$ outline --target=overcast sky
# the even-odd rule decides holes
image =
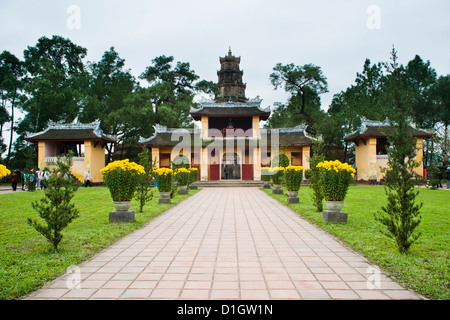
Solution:
[[[393,44],[397,49],[400,63],[405,64],[419,54],[425,61],[429,60],[439,75],[450,74],[450,0],[397,0],[393,1],[371,0],[325,0],[321,1],[255,0],[160,0],[156,1],[146,0],[70,0],[0,0],[0,51],[7,50],[22,58],[25,47],[34,45],[41,36],[61,35],[88,49],[87,61],[97,61],[113,45],[121,57],[126,60],[126,66],[137,78],[151,63],[152,59],[161,55],[174,56],[176,61],[190,62],[191,68],[203,79],[217,82],[217,71],[219,67],[219,56],[226,55],[230,45],[234,55],[242,57],[241,67],[244,71],[244,80],[247,84],[247,98],[253,98],[259,95],[263,100],[262,107],[273,106],[274,102],[286,102],[286,96],[282,90],[275,91],[269,81],[269,76],[276,63],[303,65],[310,63],[321,67],[328,81],[329,93],[321,96],[324,110],[328,107],[334,94],[346,89],[353,83],[367,57],[374,63],[388,60]]]

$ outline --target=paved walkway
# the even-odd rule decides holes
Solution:
[[[256,188],[205,188],[200,192],[161,215],[142,228],[125,237],[90,260],[82,264],[73,272],[55,280],[46,287],[31,294],[27,299],[203,299],[257,299],[423,299],[418,295],[405,289],[382,274],[377,273],[377,268],[370,265],[366,259],[343,246],[330,235],[302,219],[292,211]],[[80,286],[73,288],[78,276],[81,280]]]

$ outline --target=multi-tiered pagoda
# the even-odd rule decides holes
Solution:
[[[219,92],[215,100],[204,100],[200,102],[200,108],[191,110],[191,117],[200,123],[200,129],[171,129],[157,126],[153,137],[141,140],[141,144],[152,150],[152,158],[157,160],[159,167],[170,167],[172,163],[182,159],[190,165],[199,169],[199,178],[203,181],[232,180],[261,180],[261,168],[270,165],[274,156],[280,153],[286,154],[293,165],[301,165],[305,168],[309,168],[308,158],[313,140],[306,136],[305,127],[300,127],[275,131],[260,129],[260,123],[267,120],[270,115],[270,108],[261,108],[261,98],[248,99],[245,93],[246,85],[243,81],[243,72],[240,68],[241,58],[233,55],[230,48],[228,55],[220,58],[221,68],[218,72],[218,84]]]

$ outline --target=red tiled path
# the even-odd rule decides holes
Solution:
[[[78,266],[80,272],[56,279],[46,287],[31,294],[28,299],[238,299],[246,300],[255,299],[424,299],[419,295],[405,289],[382,274],[377,274],[375,267],[370,265],[366,259],[345,247],[324,231],[302,219],[292,211],[256,188],[206,188],[158,217],[142,228],[125,237],[90,260]],[[75,282],[79,275],[81,283],[73,289]]]

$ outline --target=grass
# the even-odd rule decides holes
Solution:
[[[113,243],[125,235],[141,227],[155,217],[198,191],[192,189],[188,195],[177,195],[170,204],[159,205],[157,196],[144,207],[144,213],[139,213],[138,201],[134,201],[131,210],[135,210],[137,220],[133,223],[115,224],[109,224],[109,212],[114,210],[108,189],[104,187],[95,188],[79,188],[73,200],[81,216],[75,220],[63,231],[64,237],[57,251],[53,251],[51,246],[44,237],[27,224],[27,217],[39,218],[37,212],[32,209],[31,202],[41,199],[44,195],[43,191],[27,192],[0,195],[0,300],[7,300],[18,299],[44,285],[58,276],[64,274],[68,267],[89,259],[96,253]]]
[[[450,200],[450,191],[440,190],[420,189],[418,201],[424,203],[421,211],[422,221],[416,230],[421,233],[420,237],[412,246],[407,254],[400,254],[397,249],[393,240],[383,235],[380,230],[384,227],[374,220],[374,213],[381,210],[381,206],[386,205],[386,198],[384,187],[374,186],[351,186],[347,195],[343,211],[348,213],[348,223],[323,223],[321,212],[316,212],[311,200],[312,189],[303,186],[299,192],[300,204],[287,204],[287,195],[274,195],[270,190],[263,190],[271,196],[288,206],[304,218],[332,234],[369,259],[371,263],[376,264],[396,278],[402,284],[434,300],[450,300]]]

